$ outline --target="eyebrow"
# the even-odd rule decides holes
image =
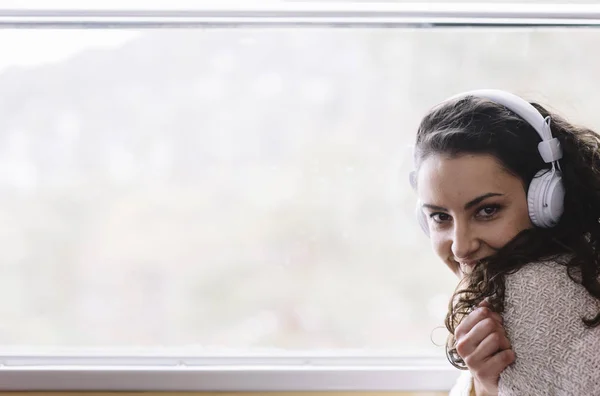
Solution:
[[[490,192],[477,197],[472,200],[468,202],[464,205],[464,209],[467,210],[477,205],[487,198],[498,196],[503,196],[503,194]],[[448,212],[448,209],[445,208],[440,206],[425,203],[421,206],[434,210],[437,210],[444,211]]]

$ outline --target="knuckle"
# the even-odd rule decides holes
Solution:
[[[456,340],[457,340],[461,339],[464,335],[465,333],[463,329],[465,328],[463,326],[462,328],[460,324],[455,330],[455,334],[454,335]]]
[[[461,356],[464,360],[465,358],[467,348],[467,344],[465,340],[463,339],[461,340],[459,340],[456,344],[456,350],[460,357]]]
[[[495,345],[495,346],[499,346],[501,343],[503,339],[503,337],[499,332],[495,332],[489,335],[491,343]]]
[[[471,355],[468,356],[463,358],[464,361],[468,368],[469,367],[471,369],[476,369],[476,362]]]
[[[473,316],[477,322],[484,320],[484,319],[489,317],[491,312],[488,308],[484,307],[479,307],[481,308],[478,308],[469,315],[473,315]]]
[[[496,322],[491,318],[487,318],[482,321],[482,328],[487,332],[491,332],[496,329]]]
[[[507,365],[508,365],[515,361],[514,360],[515,355],[514,354],[512,351],[513,350],[508,350],[503,354],[503,358],[502,361]]]
[[[503,318],[500,314],[496,313],[493,313],[492,317],[499,323],[503,323]]]
[[[464,320],[462,321],[461,321],[455,329],[455,337],[459,338],[458,337],[463,335],[466,333],[467,325],[466,321]]]

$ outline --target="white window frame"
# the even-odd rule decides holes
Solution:
[[[105,350],[101,355],[79,351],[75,354],[55,353],[51,355],[4,356],[0,370],[0,391],[220,391],[241,392],[298,391],[448,391],[460,373],[442,358],[331,355],[327,356],[303,355],[281,356],[267,355],[261,356],[199,357],[168,355],[164,354],[152,356],[148,354],[126,355],[117,351],[111,356]]]
[[[576,26],[600,24],[600,4],[529,4],[481,2],[474,3],[384,2],[379,3],[363,0],[359,2],[345,1],[330,2],[318,0],[266,0],[262,1],[200,0],[110,0],[98,1],[56,0],[51,2],[44,0],[3,0],[0,4],[0,27],[47,27],[51,26],[66,27],[164,27],[226,25],[243,26],[266,25],[386,26],[443,25],[517,25]]]
[[[444,359],[442,349],[438,358],[364,355],[332,352],[329,356],[270,354],[262,356],[194,356],[184,353],[142,351],[127,353],[121,351],[43,351],[35,348],[29,351],[3,351],[0,357],[0,391],[311,391],[448,391],[460,373]],[[202,4],[197,0],[106,0],[95,2],[77,0],[49,1],[45,0],[23,1],[3,0],[0,4],[0,28],[112,28],[243,26],[369,26],[373,27],[486,26],[600,26],[600,4],[557,4],[429,3],[399,3],[296,1],[270,1],[261,3],[217,1]]]

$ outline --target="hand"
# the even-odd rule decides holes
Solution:
[[[460,323],[455,332],[457,354],[461,356],[473,376],[476,395],[497,395],[498,389],[498,382],[500,374],[506,367],[514,362],[515,356],[502,324],[502,317],[497,313],[491,311],[489,303],[484,301]]]

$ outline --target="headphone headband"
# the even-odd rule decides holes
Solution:
[[[505,91],[490,89],[477,90],[469,91],[452,96],[444,102],[463,98],[471,96],[488,99],[504,106],[518,115],[530,124],[540,136],[543,141],[537,146],[540,154],[546,163],[554,162],[562,159],[562,151],[558,139],[552,137],[550,125],[551,121],[550,117],[544,118],[535,107],[525,100],[518,96]]]

